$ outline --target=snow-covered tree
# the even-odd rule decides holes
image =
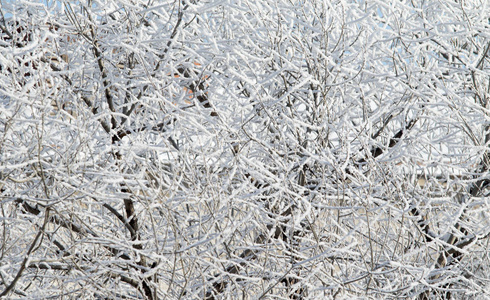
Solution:
[[[0,1],[0,211],[0,298],[163,299],[265,299],[394,298],[439,299],[488,298],[490,294],[489,202],[490,126],[490,9],[485,1],[292,1],[94,0],[72,1]]]

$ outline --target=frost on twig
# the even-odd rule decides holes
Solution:
[[[266,1],[100,1],[74,3],[45,1],[2,1],[0,12],[0,291],[4,297],[110,299],[302,299],[371,298],[449,299],[488,298],[489,179],[489,73],[488,8],[477,1],[452,2]]]

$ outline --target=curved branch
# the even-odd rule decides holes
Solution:
[[[8,294],[15,286],[17,282],[20,278],[27,265],[29,258],[40,238],[44,233],[44,231],[49,219],[49,209],[48,207],[45,211],[45,216],[44,221],[42,226],[39,230],[34,240],[31,244],[17,273],[17,274],[14,279],[6,289],[0,294],[0,298]]]

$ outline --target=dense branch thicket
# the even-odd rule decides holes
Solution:
[[[72,1],[5,1],[0,1],[0,263],[0,298],[166,299],[322,299],[339,298],[461,299],[490,297],[489,199],[490,131],[490,10],[486,1],[292,1],[94,0]]]

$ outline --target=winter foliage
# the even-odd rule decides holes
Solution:
[[[397,299],[486,299],[490,297],[490,17],[490,4],[485,0],[398,1],[310,0],[242,1],[152,0],[0,1],[0,297],[12,299]]]

